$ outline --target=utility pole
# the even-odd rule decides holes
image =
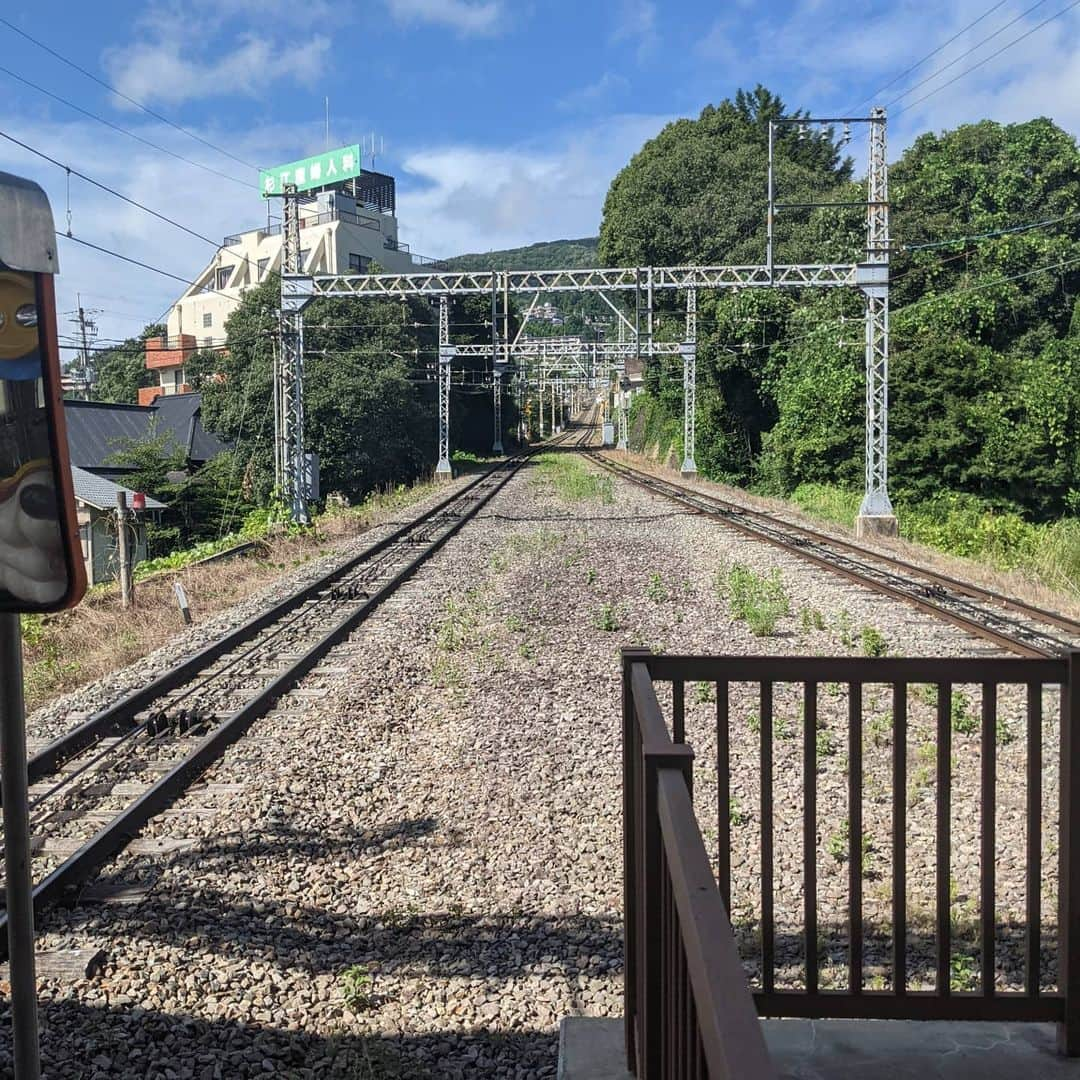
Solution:
[[[695,458],[696,446],[696,357],[697,335],[697,289],[692,287],[687,290],[686,307],[686,339],[680,346],[683,363],[684,416],[684,457],[681,468],[683,475],[697,473]]]
[[[303,300],[296,295],[292,280],[301,274],[299,203],[296,185],[286,184],[283,193],[283,211],[279,379],[278,402],[281,418],[278,447],[280,457],[281,495],[293,521],[306,524],[309,520],[304,452],[303,369]]]
[[[77,380],[73,380],[72,390],[81,399],[88,400],[95,381],[94,376],[91,345],[97,334],[98,327],[94,316],[100,312],[96,310],[88,310],[83,307],[81,301],[81,294],[77,294],[77,311],[68,313],[69,320],[77,327],[80,343],[77,365],[79,374]]]
[[[117,493],[117,545],[122,608],[126,610],[134,606],[134,592],[132,572],[132,558],[128,535],[129,517],[126,492],[120,489]]]
[[[451,364],[456,351],[449,341],[449,301],[446,293],[439,296],[439,339],[438,370],[439,424],[439,455],[435,476],[448,478],[452,478],[452,469],[449,456],[449,411]]]

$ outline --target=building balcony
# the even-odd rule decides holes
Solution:
[[[197,347],[195,336],[187,334],[146,338],[145,345],[146,350],[145,365],[148,370],[182,366]]]

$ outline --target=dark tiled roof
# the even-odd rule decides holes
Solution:
[[[116,509],[116,492],[123,490],[128,494],[130,507],[135,492],[131,489],[118,485],[107,479],[88,472],[74,465],[72,471],[73,488],[76,499],[102,510]],[[166,505],[149,496],[144,496],[147,510],[167,510]]]
[[[190,461],[197,465],[209,460],[226,449],[228,444],[204,430],[201,420],[201,396],[196,393],[160,397],[150,406],[69,400],[64,402],[71,465],[97,472],[123,473],[126,468],[111,462],[112,457],[125,446],[128,440],[138,440],[167,432]]]

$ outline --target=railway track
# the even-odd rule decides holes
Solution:
[[[511,458],[480,476],[414,519],[147,684],[99,712],[31,757],[28,762],[35,911],[72,894],[105,861],[124,847],[152,817],[163,811],[260,718],[457,533],[506,485],[532,452]],[[545,445],[585,444],[572,427]],[[7,954],[6,914],[0,914],[0,958]]]
[[[1080,622],[1025,602],[814,530],[653,475],[598,454],[593,459],[606,470],[677,503],[718,519],[748,536],[767,542],[868,588],[903,601],[1020,655],[1032,657],[1059,656],[1080,644]]]

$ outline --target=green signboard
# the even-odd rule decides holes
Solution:
[[[356,144],[335,149],[322,154],[261,171],[259,181],[262,196],[282,195],[286,184],[294,184],[299,192],[359,176],[361,172],[360,146]]]

